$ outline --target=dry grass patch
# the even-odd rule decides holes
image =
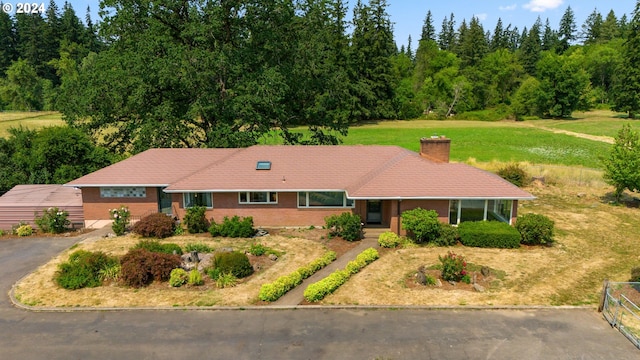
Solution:
[[[282,274],[291,272],[321,256],[327,248],[317,242],[299,238],[290,238],[278,236],[270,236],[257,239],[228,239],[186,236],[173,237],[162,241],[175,243],[183,247],[189,243],[204,243],[216,249],[231,247],[238,250],[247,250],[252,242],[257,241],[283,254],[274,264],[263,271],[258,271],[232,288],[218,289],[210,283],[204,286],[194,287],[171,288],[167,283],[155,283],[146,288],[136,289],[114,284],[93,288],[74,290],[66,290],[61,288],[54,282],[53,277],[59,264],[67,260],[70,253],[80,249],[91,251],[103,251],[108,254],[122,256],[141,239],[133,234],[122,237],[89,240],[60,254],[50,262],[42,266],[17,284],[15,294],[23,304],[50,307],[108,307],[181,306],[245,306],[257,303],[260,286],[264,283],[273,281]]]

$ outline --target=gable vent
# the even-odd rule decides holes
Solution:
[[[271,162],[269,161],[258,161],[256,165],[256,170],[270,170],[271,168]]]

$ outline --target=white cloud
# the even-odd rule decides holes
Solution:
[[[512,11],[516,10],[517,6],[517,4],[511,4],[513,5],[503,6],[499,6],[499,10],[502,11]]]
[[[554,9],[563,4],[563,0],[532,0],[523,6],[523,8],[527,9],[533,12],[543,12],[547,10]]]
[[[482,13],[478,14],[474,14],[474,15],[479,21],[483,21],[487,19],[488,15],[485,13]]]

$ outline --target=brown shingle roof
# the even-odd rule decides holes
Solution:
[[[207,167],[216,162],[240,150],[234,149],[167,148],[151,149],[67,183],[67,186],[85,187],[108,186],[166,186],[194,172]]]
[[[166,192],[203,192],[270,191],[346,191],[350,198],[490,198],[533,199],[533,196],[493,174],[464,164],[445,163],[437,164],[421,157],[417,153],[395,146],[269,146],[260,145],[242,149],[153,149],[73,181],[66,185],[79,186],[122,186],[127,185],[168,186]],[[271,161],[271,170],[256,170],[257,161]]]

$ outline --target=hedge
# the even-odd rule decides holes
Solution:
[[[520,245],[520,234],[515,228],[504,222],[492,221],[479,221],[477,222],[463,222],[458,227],[460,241],[463,245],[472,247],[495,248],[518,248]]]
[[[369,264],[379,258],[377,250],[370,248],[365,250],[357,256],[355,260],[350,262],[344,269],[335,271],[327,277],[315,283],[309,285],[304,292],[304,298],[310,302],[315,302],[319,301],[336,290],[349,279],[352,274],[356,273]]]
[[[299,285],[305,279],[309,277],[332,262],[336,259],[336,253],[333,251],[328,251],[323,256],[287,275],[280,277],[271,283],[263,284],[260,290],[259,296],[260,300],[272,302],[277,300],[289,291]]]

